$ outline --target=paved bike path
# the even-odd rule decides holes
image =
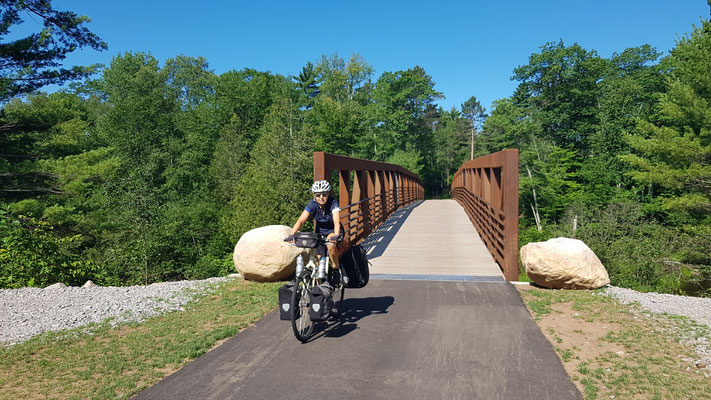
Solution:
[[[276,312],[272,312],[247,329],[137,396],[138,399],[289,399],[321,397],[342,399],[582,399],[554,351],[529,314],[515,288],[507,283],[483,283],[428,281],[371,281],[366,288],[346,291],[345,314],[340,321],[321,328],[312,341],[302,344],[295,339],[288,321],[280,321]]]

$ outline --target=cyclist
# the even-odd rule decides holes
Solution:
[[[331,186],[329,182],[325,180],[321,180],[313,183],[311,190],[314,197],[307,205],[293,227],[290,235],[283,240],[290,242],[294,241],[294,235],[309,218],[313,218],[315,222],[315,231],[319,236],[324,236],[332,243],[335,243],[339,237],[342,237],[343,231],[340,223],[334,223],[334,221],[341,221],[339,216],[340,210],[338,202],[331,194]],[[336,248],[333,244],[327,246],[321,245],[317,247],[316,252],[319,257],[326,255],[327,250],[334,270],[338,268],[338,256]]]

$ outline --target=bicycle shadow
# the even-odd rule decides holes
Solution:
[[[365,248],[368,258],[371,259],[381,256],[395,236],[413,209],[419,206],[423,201],[419,200],[401,208],[388,217],[377,229],[365,238],[361,245]]]
[[[336,322],[332,323],[334,316],[330,321],[317,323],[315,328],[319,332],[311,337],[309,341],[314,340],[320,337],[327,337],[336,338],[344,336],[351,332],[357,328],[357,322],[363,318],[375,314],[386,314],[388,309],[394,302],[394,297],[390,296],[382,296],[380,297],[356,298],[347,298],[343,300],[341,307],[343,311],[336,317]]]

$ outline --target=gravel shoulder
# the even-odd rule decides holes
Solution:
[[[20,343],[40,334],[51,331],[59,331],[107,321],[113,326],[123,323],[138,322],[171,311],[182,311],[192,301],[213,291],[217,285],[237,276],[201,280],[155,283],[145,286],[107,287],[94,286],[88,287],[60,287],[5,289],[0,290],[0,344],[9,345]]]
[[[637,303],[645,310],[656,313],[665,313],[675,315],[684,316],[694,320],[699,324],[703,324],[711,328],[711,298],[704,298],[655,293],[642,293],[629,289],[611,286],[605,290],[605,294],[618,300],[625,304]]]
[[[75,328],[94,323],[100,323],[109,320],[112,325],[129,322],[136,322],[168,312],[184,310],[185,306],[193,300],[212,291],[215,286],[229,279],[236,279],[235,276],[202,280],[156,283],[146,286],[108,287],[63,287],[6,289],[0,290],[0,344],[10,345],[22,342],[42,333]],[[685,316],[711,329],[711,298],[701,298],[655,293],[642,293],[629,289],[610,286],[603,293],[626,304],[637,303],[648,312]]]
[[[711,369],[711,298],[706,298],[654,293],[642,293],[629,289],[610,286],[603,293],[625,304],[638,304],[643,310],[657,314],[666,314],[686,317],[694,321],[701,326],[701,329],[694,327],[687,328],[685,332],[677,332],[681,337],[682,342],[693,347],[698,357],[687,360],[700,368]]]

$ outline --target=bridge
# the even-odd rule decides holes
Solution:
[[[518,150],[512,149],[496,153],[464,163],[454,175],[452,186],[452,200],[424,200],[424,184],[418,176],[397,165],[357,159],[319,152],[314,153],[314,180],[338,180],[338,185],[333,185],[342,208],[341,222],[345,229],[347,245],[363,242],[368,251],[375,277],[399,275],[458,276],[457,280],[482,278],[490,280],[500,277],[509,280],[518,280]]]
[[[314,180],[330,179],[342,206],[341,219],[345,231],[346,245],[363,244],[372,263],[371,281],[366,288],[346,291],[345,314],[335,323],[322,325],[313,339],[303,345],[294,338],[289,325],[279,320],[276,310],[251,327],[137,396],[141,399],[291,398],[320,396],[348,399],[582,399],[554,351],[531,317],[514,287],[507,282],[518,279],[518,150],[507,150],[463,163],[452,179],[452,200],[424,200],[424,184],[418,176],[399,166],[318,152],[314,154]]]

